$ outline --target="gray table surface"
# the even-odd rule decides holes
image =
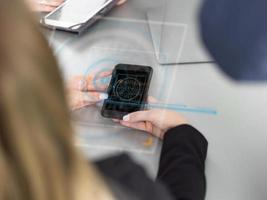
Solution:
[[[220,72],[214,64],[161,66],[157,64],[153,50],[153,46],[150,36],[145,13],[145,6],[141,8],[137,1],[132,0],[123,6],[112,11],[109,15],[109,19],[103,20],[90,29],[87,33],[80,37],[67,33],[62,32],[46,31],[46,35],[59,61],[63,74],[66,79],[79,74],[87,74],[92,69],[112,68],[116,63],[125,62],[150,65],[155,69],[150,94],[155,96],[163,102],[174,104],[183,104],[195,107],[205,107],[215,109],[219,114],[214,115],[186,112],[181,112],[191,123],[203,133],[210,143],[206,165],[207,185],[207,200],[262,200],[267,199],[267,192],[265,188],[267,184],[267,113],[265,112],[267,103],[267,84],[239,84],[230,80]],[[99,110],[99,106],[78,111],[75,115],[77,120],[74,124],[77,129],[78,140],[77,144],[90,159],[97,159],[120,152],[128,152],[133,158],[147,169],[148,174],[154,177],[157,171],[161,143],[154,140],[154,147],[147,148],[142,145],[146,138],[146,134],[120,127],[107,120],[99,118]],[[95,134],[100,138],[91,139]],[[97,141],[102,144],[97,146]]]

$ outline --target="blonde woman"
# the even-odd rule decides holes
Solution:
[[[15,200],[107,200],[115,199],[128,200],[159,200],[184,199],[199,200],[204,198],[205,192],[205,184],[204,165],[207,148],[207,143],[205,139],[197,130],[192,127],[177,113],[158,110],[143,111],[131,114],[121,121],[122,125],[144,130],[163,139],[163,145],[157,181],[155,182],[148,178],[144,170],[125,155],[120,155],[94,163],[88,162],[73,144],[73,130],[70,124],[69,114],[62,82],[56,61],[49,49],[47,43],[38,30],[38,26],[27,9],[22,0],[0,0],[0,7],[0,125],[0,199]]]

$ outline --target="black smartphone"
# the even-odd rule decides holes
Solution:
[[[108,118],[122,119],[126,115],[132,112],[143,110],[145,106],[151,79],[152,78],[153,70],[151,67],[147,66],[134,65],[126,64],[118,64],[113,71],[111,80],[108,89],[108,98],[104,101],[101,113],[102,116]]]

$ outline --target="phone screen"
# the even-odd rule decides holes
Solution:
[[[110,1],[111,0],[67,0],[61,7],[47,17],[47,19],[58,21],[67,22],[75,24],[78,24],[87,21],[90,17],[94,16],[95,13],[99,11],[104,4]]]
[[[145,104],[152,74],[152,68],[147,66],[133,65],[124,64],[120,64],[115,67],[112,76],[108,90],[108,98],[104,102],[102,110],[102,116],[110,118],[114,118],[121,119],[125,115],[132,112],[138,111],[143,109]]]

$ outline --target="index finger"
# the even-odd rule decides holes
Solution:
[[[103,78],[113,75],[112,74],[112,70],[108,71],[105,71],[101,72],[97,78],[100,78],[98,79]]]

